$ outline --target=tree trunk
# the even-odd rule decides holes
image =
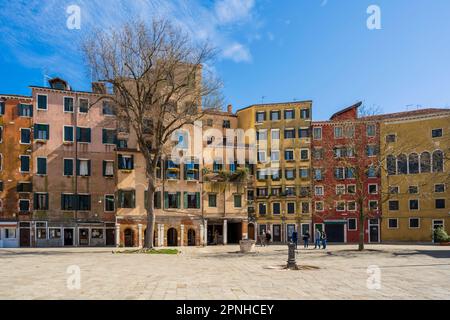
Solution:
[[[364,212],[363,205],[361,202],[359,205],[359,242],[358,249],[359,251],[363,251],[364,250],[364,246],[365,230],[364,231],[365,223]]]
[[[154,202],[155,186],[153,185],[155,180],[152,178],[148,178],[147,205],[147,209],[146,207],[147,215],[147,227],[145,236],[144,247],[146,249],[154,249],[154,239],[155,221],[156,219],[154,211]]]

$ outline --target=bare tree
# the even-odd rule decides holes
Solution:
[[[148,183],[147,202],[147,229],[144,248],[154,248],[153,237],[155,225],[154,198],[156,187],[156,171],[160,162],[173,146],[171,142],[172,135],[185,126],[192,125],[203,116],[203,110],[207,108],[217,108],[219,102],[221,83],[209,72],[202,67],[211,62],[215,55],[215,50],[206,43],[195,43],[188,35],[165,20],[154,20],[148,25],[142,21],[136,20],[118,29],[106,31],[99,30],[83,43],[83,50],[85,58],[94,78],[106,84],[113,91],[101,97],[112,100],[118,120],[131,128],[136,138],[138,147],[145,160]]]

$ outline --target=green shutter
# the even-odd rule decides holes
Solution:
[[[118,206],[119,208],[123,208],[123,194],[122,190],[119,190],[118,193]]]
[[[106,174],[106,162],[104,159],[102,163],[104,164],[102,164],[103,168],[103,176],[107,175]]]
[[[119,169],[123,169],[123,158],[121,154],[119,154],[118,157],[118,167]]]
[[[158,209],[161,209],[161,192],[159,191],[155,193],[155,205],[154,207]]]
[[[181,192],[177,192],[177,208],[180,209],[181,205]]]
[[[131,155],[131,170],[134,170],[134,155]]]
[[[187,209],[188,207],[188,193],[186,192],[184,192],[184,208]]]
[[[91,176],[91,160],[88,160],[88,176]]]
[[[196,192],[196,201],[197,209],[200,209],[200,192]]]
[[[168,194],[168,192],[164,192],[164,209],[168,209],[169,205]]]
[[[148,191],[146,190],[144,190],[144,207],[147,211],[148,207]]]

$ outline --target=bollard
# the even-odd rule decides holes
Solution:
[[[297,269],[296,259],[295,254],[295,244],[291,242],[288,245],[288,255],[287,268],[290,269]]]

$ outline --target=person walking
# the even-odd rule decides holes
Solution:
[[[297,231],[294,231],[292,234],[292,241],[295,245],[295,249],[297,250],[298,240],[298,235]]]
[[[271,238],[271,234],[270,230],[267,230],[266,235],[266,245],[268,246],[270,244]]]
[[[314,234],[315,245],[314,249],[321,248],[321,233],[319,229],[317,227]]]
[[[325,232],[326,231],[322,231],[321,236],[321,240],[323,249],[326,249],[327,245],[327,236]]]
[[[260,245],[261,247],[265,246],[266,234],[264,230],[263,230],[261,234],[259,235],[259,239]]]
[[[304,247],[306,250],[309,246],[309,242],[310,236],[309,231],[306,231],[306,232],[303,237],[304,243]]]

